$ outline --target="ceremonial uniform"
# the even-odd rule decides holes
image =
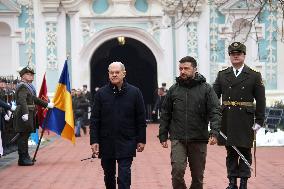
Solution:
[[[222,95],[222,125],[221,130],[227,137],[227,141],[219,135],[218,142],[221,145],[225,145],[227,150],[227,159],[226,157],[227,172],[229,180],[233,182],[232,186],[227,189],[236,189],[236,178],[244,178],[246,181],[251,175],[249,167],[245,164],[243,160],[239,159],[239,155],[237,153],[231,146],[236,146],[241,153],[242,153],[251,165],[252,160],[251,149],[253,145],[254,135],[254,131],[252,128],[254,124],[263,125],[265,114],[265,88],[263,84],[261,74],[253,70],[243,63],[239,73],[233,66],[219,72],[213,87],[219,99]],[[245,56],[245,46],[238,42],[234,42],[229,47],[229,54],[235,52],[243,52]]]
[[[36,117],[36,106],[34,105],[39,105],[43,107],[47,107],[48,103],[36,97],[36,92],[34,86],[30,83],[24,82],[22,81],[17,85],[15,97],[17,105],[15,113],[14,126],[16,133],[19,133],[18,144],[19,161],[18,162],[19,165],[33,165],[33,164],[28,153],[28,139],[31,133],[35,131],[36,128],[38,128]],[[34,74],[33,68],[25,67],[20,73],[21,77],[26,73],[30,73]],[[25,116],[29,119],[24,118]]]

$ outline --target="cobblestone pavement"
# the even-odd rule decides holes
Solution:
[[[44,147],[40,148],[35,165],[30,167],[21,167],[17,166],[17,154],[13,153],[0,158],[0,173],[1,183],[0,188],[7,189],[100,189],[104,189],[103,177],[103,173],[98,159],[82,161],[80,160],[91,156],[88,134],[84,136],[77,138],[75,146],[69,141],[59,138],[57,138]],[[171,189],[171,178],[170,173],[171,169],[170,162],[170,149],[163,149],[157,139],[158,125],[150,124],[147,129],[147,142],[145,151],[137,154],[132,167],[132,189]],[[284,189],[283,176],[284,178],[284,147],[257,147],[257,178],[253,177],[249,180],[248,189]],[[225,148],[218,146],[208,146],[208,151],[204,183],[204,189],[225,189],[227,185],[225,162]],[[185,177],[187,185],[190,186],[190,172],[188,168]]]

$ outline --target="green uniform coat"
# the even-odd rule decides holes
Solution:
[[[38,105],[43,107],[47,107],[48,103],[44,101],[32,94],[32,92],[23,84],[17,88],[15,96],[17,107],[15,112],[14,127],[16,132],[34,132],[36,128],[38,128],[37,122],[36,119],[36,106],[34,105]],[[23,121],[22,117],[24,114],[28,114],[28,119],[27,121]]]
[[[263,84],[261,74],[244,65],[244,67],[241,73],[238,77],[235,77],[232,67],[226,69],[219,72],[213,87],[219,99],[222,95],[222,101],[252,102],[256,101],[256,106],[222,106],[222,124],[221,131],[227,136],[228,140],[225,142],[223,138],[219,135],[218,141],[220,145],[226,145],[250,148],[253,145],[254,133],[252,129],[254,122],[255,122],[262,126],[264,121],[265,115],[265,106],[266,102],[265,97],[265,88]]]

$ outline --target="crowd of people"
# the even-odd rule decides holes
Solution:
[[[74,115],[75,131],[75,136],[77,137],[81,137],[81,129],[83,132],[85,136],[87,133],[87,128],[85,127],[89,126],[89,116],[91,109],[92,102],[92,98],[91,94],[87,89],[87,85],[83,85],[83,89],[72,89],[71,91],[73,110]]]

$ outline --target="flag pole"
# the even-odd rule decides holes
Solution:
[[[37,147],[32,160],[34,162],[37,160],[35,159],[38,151],[39,149],[40,144],[43,137],[44,132],[46,127],[45,124],[46,126],[46,119],[44,119],[44,121],[42,125],[42,130],[41,135],[39,141],[37,145]],[[47,113],[46,118],[49,119],[50,115],[50,111],[52,110],[48,110]]]

